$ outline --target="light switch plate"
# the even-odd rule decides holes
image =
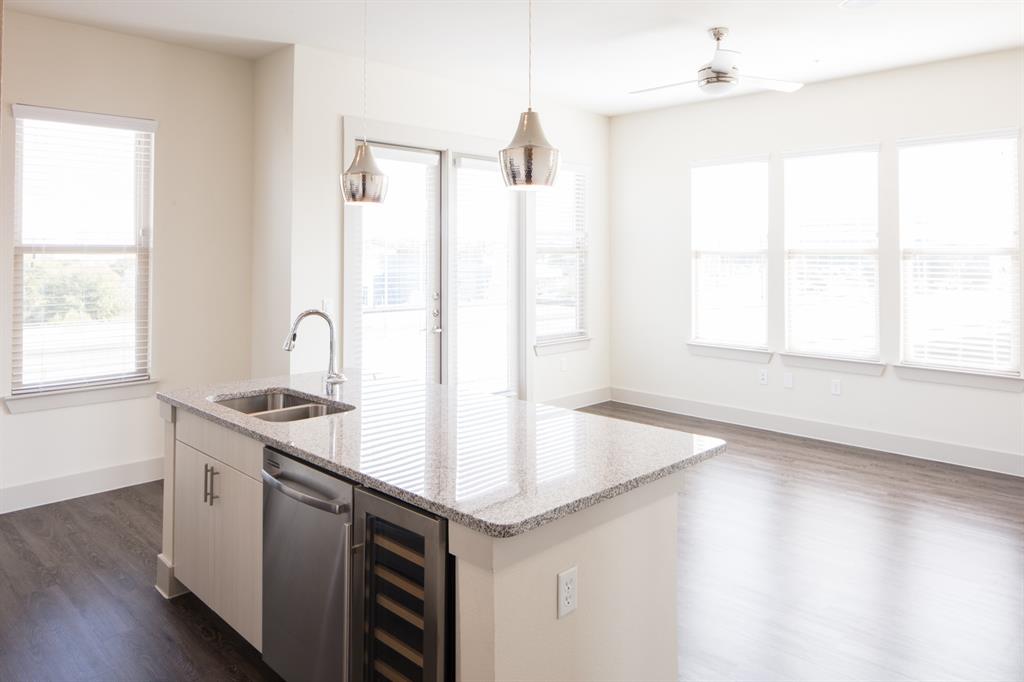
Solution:
[[[831,395],[836,396],[841,396],[841,379],[831,379]]]
[[[561,619],[567,616],[576,610],[578,601],[578,592],[577,567],[574,566],[558,574],[557,603],[557,618]]]
[[[783,387],[791,390],[794,386],[794,380],[793,373],[789,371],[783,372]]]

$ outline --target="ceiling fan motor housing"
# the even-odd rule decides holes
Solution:
[[[698,73],[698,84],[701,89],[710,92],[717,93],[726,91],[735,87],[738,82],[738,73],[736,68],[734,67],[725,73],[713,71],[709,65],[701,69]]]

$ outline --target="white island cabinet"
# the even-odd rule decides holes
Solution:
[[[443,607],[396,606],[392,597],[380,598],[381,606],[424,633],[421,649],[404,647],[375,625],[368,605],[350,621],[352,642],[375,637],[422,670],[424,680],[496,681],[675,680],[677,669],[677,501],[688,468],[726,449],[722,440],[497,396],[473,394],[455,387],[384,377],[361,377],[357,370],[346,370],[349,379],[331,399],[323,397],[323,374],[308,374],[161,392],[167,466],[163,550],[158,561],[157,588],[168,598],[189,589],[262,652],[263,446],[388,501],[439,521],[444,552]],[[394,544],[363,539],[350,545],[359,577],[370,578],[373,552],[396,551]],[[308,418],[266,419],[268,412],[245,412],[231,407],[262,402],[272,395],[292,404],[277,407]],[[354,648],[353,680],[395,672]],[[559,574],[574,574],[575,611],[559,613]],[[427,641],[443,641],[441,675],[426,670]],[[319,413],[293,404],[319,400]],[[400,555],[415,561],[417,553],[398,550]]]
[[[262,459],[260,443],[188,413],[171,408],[163,410],[167,424],[166,454],[164,547],[159,560],[158,589],[169,597],[189,589],[255,647],[261,650],[262,534],[262,486],[258,474]],[[169,533],[167,519],[171,519]]]

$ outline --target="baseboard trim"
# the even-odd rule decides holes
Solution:
[[[611,388],[611,401],[685,415],[858,447],[1010,475],[1024,477],[1024,455],[959,444],[948,443],[810,420],[772,413],[767,413],[621,388]]]
[[[91,471],[4,488],[0,488],[0,514],[74,498],[161,479],[164,475],[164,461],[162,457],[157,457]]]
[[[555,399],[540,401],[544,404],[571,409],[577,409],[588,406],[611,400],[612,389],[608,388],[601,388],[560,397]]]

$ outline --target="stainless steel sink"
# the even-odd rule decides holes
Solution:
[[[307,397],[278,390],[251,396],[213,401],[218,404],[243,413],[250,414],[300,405],[308,404],[312,401]]]
[[[271,422],[289,422],[343,412],[353,408],[349,406],[341,406],[312,403],[258,413],[251,415],[260,419]]]
[[[215,403],[269,422],[290,422],[344,412],[354,409],[353,405],[337,402],[322,402],[309,396],[282,389],[271,389],[263,393],[239,398],[213,399]]]

